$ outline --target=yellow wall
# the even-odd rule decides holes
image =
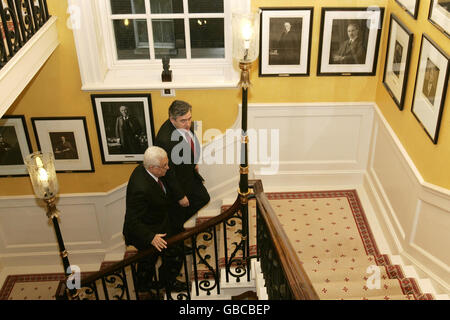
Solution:
[[[368,1],[345,0],[295,1],[283,1],[283,6],[314,6],[314,16],[310,77],[272,78],[258,78],[257,62],[253,66],[251,78],[253,85],[249,94],[249,102],[307,102],[330,101],[376,101],[400,138],[423,175],[428,181],[450,189],[449,168],[445,168],[444,163],[450,163],[450,136],[449,129],[442,125],[439,146],[434,147],[418,126],[407,107],[400,113],[386,93],[381,84],[387,35],[388,9],[385,13],[383,38],[381,40],[381,49],[377,66],[377,76],[367,77],[316,77],[321,6],[368,6]],[[72,32],[66,27],[67,5],[66,1],[56,0],[48,0],[50,14],[58,17],[58,30],[60,45],[6,114],[25,114],[33,148],[37,150],[30,118],[41,116],[86,116],[95,169],[95,173],[57,173],[62,193],[97,192],[108,191],[128,180],[134,164],[102,165],[94,117],[89,94],[99,92],[84,92],[80,90],[81,84],[75,47]],[[176,90],[176,99],[184,99],[194,106],[194,120],[203,120],[203,130],[214,128],[224,131],[235,122],[241,97],[239,89],[215,90]],[[33,194],[28,177],[1,178],[0,195],[12,195]],[[159,91],[151,91],[155,127],[156,131],[167,118],[167,109],[174,98],[161,97]],[[252,8],[275,6],[279,6],[279,0],[252,0]],[[372,0],[369,5],[389,6],[395,11],[399,11],[393,0]],[[429,34],[437,41],[448,44],[448,39],[441,38],[436,30],[430,30]],[[446,171],[446,179],[432,173],[439,170]],[[418,23],[407,24],[414,31],[419,30]],[[419,17],[420,21],[425,21],[425,10],[421,10]],[[442,160],[438,170],[435,166],[437,156]],[[419,146],[427,149],[426,156],[421,155]],[[410,22],[407,16],[399,12],[401,19]],[[412,55],[413,67],[418,56],[416,52]],[[412,93],[408,92],[406,104],[410,103]],[[443,123],[449,121],[444,111]]]
[[[382,84],[383,72],[378,73],[379,79],[376,97],[376,102],[390,125],[393,129],[426,182],[450,189],[450,97],[448,93],[444,107],[438,141],[436,146],[421,127],[411,111],[417,67],[419,58],[422,33],[426,34],[438,44],[445,53],[450,54],[450,41],[447,37],[428,21],[429,1],[421,1],[417,21],[409,15],[393,0],[389,0],[389,13],[393,13],[414,33],[414,37],[408,81],[403,112],[399,110]],[[384,70],[384,58],[386,54],[386,44],[380,52],[382,70]],[[387,43],[388,28],[385,24],[384,37]]]

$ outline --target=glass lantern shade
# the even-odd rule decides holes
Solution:
[[[232,16],[233,48],[233,57],[240,62],[249,63],[257,59],[259,51],[259,13],[233,13]]]
[[[59,188],[55,169],[54,158],[52,153],[43,153],[38,151],[33,153],[29,155],[25,158],[25,163],[30,176],[30,177],[34,191],[37,197],[46,200],[50,199],[56,196]]]

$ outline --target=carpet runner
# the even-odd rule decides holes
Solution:
[[[378,248],[357,194],[355,190],[336,191],[267,193],[268,199],[293,246],[320,299],[383,299],[387,300],[392,299],[402,300],[419,299],[427,300],[434,299],[433,295],[423,293],[415,279],[405,277],[402,268],[391,263],[388,256],[381,253]],[[251,200],[250,209],[250,215],[254,220],[256,209],[256,202]],[[250,240],[255,241],[253,236]]]

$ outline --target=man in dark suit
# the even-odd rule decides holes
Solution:
[[[139,137],[141,133],[141,127],[138,121],[134,116],[130,115],[129,116],[128,107],[124,106],[120,106],[119,110],[121,115],[116,118],[115,130],[116,136],[120,141],[122,153],[127,154],[138,154],[142,152],[140,148]]]
[[[183,224],[209,202],[210,197],[206,189],[203,184],[204,180],[199,173],[197,164],[200,154],[200,144],[194,133],[192,126],[191,105],[184,101],[176,100],[169,106],[169,119],[164,122],[157,135],[155,141],[155,145],[159,146],[167,152],[169,159],[169,164],[170,168],[167,173],[166,178],[169,188],[174,196],[175,202],[171,209],[172,222],[179,232],[183,231]]]
[[[291,30],[291,24],[288,22],[284,22],[284,30],[280,36],[278,43],[278,51],[279,63],[277,64],[284,65],[291,65],[300,63],[300,43],[297,34]]]
[[[159,283],[172,291],[183,291],[183,284],[176,280],[182,265],[182,245],[173,245],[168,247],[165,239],[174,235],[176,231],[172,228],[169,218],[170,197],[163,177],[169,168],[167,153],[159,147],[152,146],[145,151],[143,164],[136,167],[131,175],[127,186],[126,199],[126,211],[123,232],[126,244],[135,246],[139,250],[145,250],[153,246],[161,253],[162,263],[159,269]],[[158,255],[154,255],[139,264],[138,271],[138,291],[147,291],[152,288],[155,271],[155,265]]]
[[[338,51],[332,58],[332,63],[343,64],[364,64],[366,59],[366,49],[360,36],[360,32],[358,24],[350,23],[347,28],[348,40],[342,43]]]

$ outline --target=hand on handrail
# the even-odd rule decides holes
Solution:
[[[157,250],[161,252],[163,248],[164,249],[167,248],[167,242],[162,238],[167,235],[166,234],[166,233],[164,234],[156,234],[153,239],[151,243]]]

